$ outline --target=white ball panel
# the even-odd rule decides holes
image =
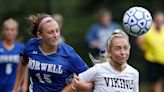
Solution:
[[[138,33],[140,30],[140,28],[136,25],[132,26],[131,27],[131,31],[135,33]]]
[[[147,20],[152,20],[152,18],[149,12],[144,12],[144,18]]]
[[[143,19],[144,18],[143,13],[144,12],[138,11],[137,11],[134,16],[138,19]]]
[[[124,26],[125,30],[129,32],[130,30],[130,26],[128,24],[124,24]]]
[[[146,28],[149,29],[150,29],[150,28],[152,25],[152,21],[147,21]]]
[[[123,22],[126,23],[128,22],[129,17],[126,13],[123,18]]]
[[[130,16],[134,15],[134,14],[136,11],[136,9],[134,8],[132,8],[127,11],[127,12]]]

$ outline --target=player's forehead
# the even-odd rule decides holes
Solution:
[[[59,28],[59,26],[55,20],[52,20],[48,22],[43,25],[43,29],[54,28]]]
[[[111,42],[111,45],[114,46],[126,46],[127,45],[128,47],[129,44],[128,39],[127,39],[123,37],[118,37],[120,38],[113,38]]]
[[[4,28],[16,28],[18,26],[12,23],[9,24],[5,25]]]

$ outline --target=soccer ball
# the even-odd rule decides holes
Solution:
[[[133,36],[139,36],[145,34],[150,28],[152,24],[152,17],[148,10],[144,9],[146,8],[138,7],[133,7],[131,8],[125,12],[124,16],[123,17],[123,25],[125,29],[125,31],[129,34]]]

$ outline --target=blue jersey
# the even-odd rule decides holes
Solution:
[[[73,77],[73,73],[79,74],[80,73],[88,69],[88,67],[81,58],[77,54],[73,49],[73,48],[63,43],[59,43],[57,52],[46,55],[43,52],[39,47],[41,40],[37,39],[38,38],[33,38],[27,43],[25,48],[22,54],[24,59],[28,64],[29,71],[31,84],[30,86],[30,90],[33,90],[33,92],[61,92],[62,89],[70,82]]]
[[[24,45],[18,42],[15,42],[14,44],[14,48],[10,50],[7,50],[7,49],[3,47],[2,42],[0,42],[0,79],[1,77],[0,86],[0,92],[11,92],[13,88],[16,76],[17,67],[19,60],[20,54],[22,51],[24,47]]]

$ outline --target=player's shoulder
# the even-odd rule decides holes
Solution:
[[[60,45],[60,46],[62,49],[71,51],[74,50],[71,46],[65,43],[61,42]]]
[[[100,63],[95,64],[94,67],[98,69],[103,68],[109,67],[107,66],[108,64],[107,60],[106,62]]]
[[[154,24],[153,24],[150,29],[144,36],[147,37],[152,37],[152,34],[153,36],[155,32],[156,34],[156,28]]]
[[[112,22],[111,25],[115,26],[119,26],[119,24],[115,22]]]
[[[24,50],[27,51],[31,50],[36,49],[36,47],[40,44],[41,40],[38,38],[31,38],[25,45]]]
[[[16,41],[15,44],[18,48],[24,48],[24,44],[18,41]]]
[[[130,73],[135,74],[133,75],[139,76],[139,71],[135,68],[129,65],[127,65],[127,71]]]
[[[61,42],[59,44],[59,50],[58,54],[64,56],[73,56],[71,55],[75,52],[73,48],[69,45],[65,43]]]
[[[94,66],[90,67],[87,71],[93,72],[91,73],[94,74],[104,71],[103,70],[105,69],[103,69],[105,65],[104,63],[96,63]]]
[[[65,53],[70,54],[68,53],[74,52],[74,49],[69,45],[65,43],[61,42],[60,44],[59,42],[60,49],[62,49]]]
[[[91,30],[97,29],[101,27],[101,24],[97,22],[92,25],[91,26]]]
[[[113,22],[109,24],[109,27],[112,27],[114,29],[118,29],[122,27],[118,24],[119,23]]]
[[[26,44],[26,46],[32,46],[40,43],[40,39],[38,38],[31,38]]]

